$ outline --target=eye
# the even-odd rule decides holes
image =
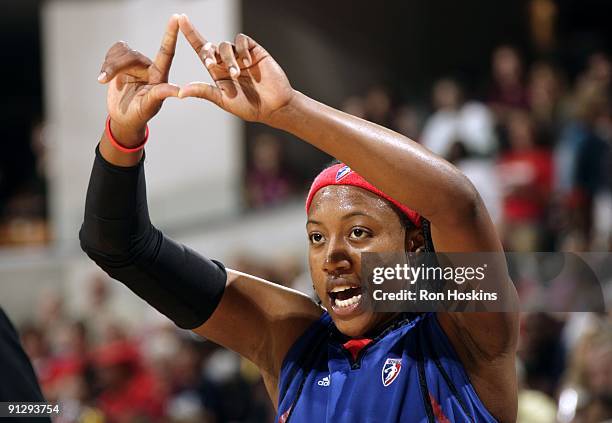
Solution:
[[[323,242],[324,238],[322,234],[317,232],[316,232],[309,234],[309,239],[310,243],[315,245]]]
[[[352,229],[350,234],[350,238],[352,239],[361,240],[366,238],[370,236],[369,232],[362,228],[357,227]]]

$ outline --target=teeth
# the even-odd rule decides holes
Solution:
[[[332,289],[331,292],[335,293],[337,292],[341,292],[346,290],[351,289],[351,286],[345,285],[340,285],[342,286],[337,286]]]
[[[343,300],[335,299],[335,305],[338,307],[347,307],[357,303],[360,301],[362,295],[358,293],[358,295],[352,297],[346,300]]]

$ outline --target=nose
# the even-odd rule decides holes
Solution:
[[[325,258],[323,265],[323,269],[326,273],[334,275],[339,275],[346,272],[351,268],[352,262],[348,250],[342,241],[333,239],[328,242],[328,247],[326,251]]]

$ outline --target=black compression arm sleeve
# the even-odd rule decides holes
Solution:
[[[119,167],[111,164],[104,159],[97,148],[96,155],[88,187],[84,221],[79,234],[82,250],[112,277],[122,282],[143,299],[184,329],[194,329],[206,321],[214,311],[223,294],[227,277],[224,266],[220,263],[203,257],[194,251],[164,236],[149,220],[143,159],[136,167]]]

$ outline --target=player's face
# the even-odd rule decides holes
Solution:
[[[369,191],[351,186],[327,186],[318,191],[312,201],[308,217],[307,230],[309,241],[309,264],[315,290],[340,331],[349,336],[360,336],[389,319],[389,313],[375,313],[363,308],[361,270],[361,252],[390,252],[405,251],[405,231],[398,216],[387,202]]]

